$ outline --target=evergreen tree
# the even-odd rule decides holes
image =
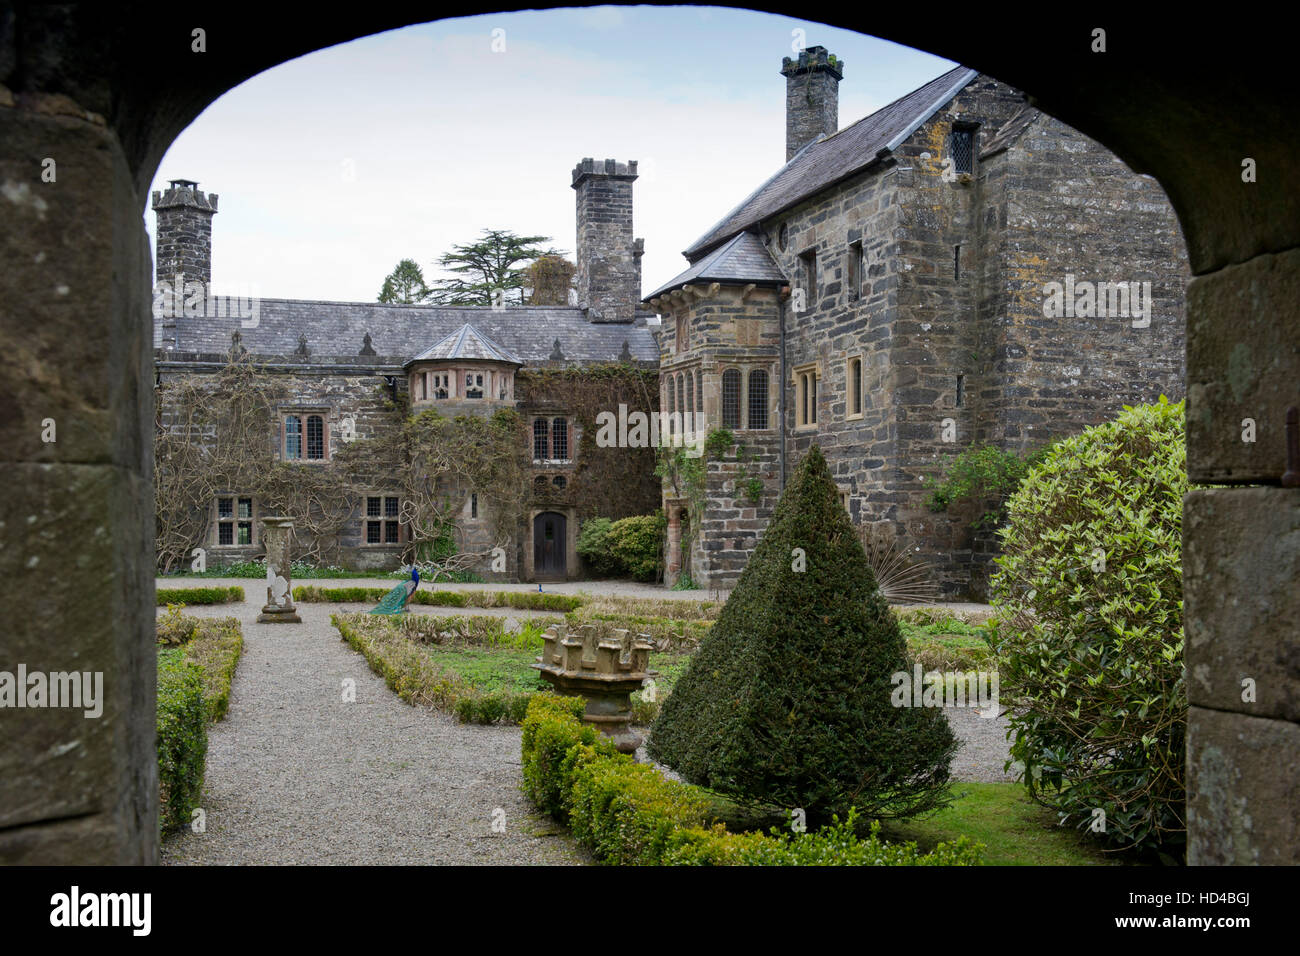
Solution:
[[[431,295],[421,270],[413,259],[403,259],[385,279],[377,301],[384,303],[410,304],[424,301]]]
[[[457,245],[439,260],[439,264],[456,275],[436,282],[430,298],[439,305],[456,306],[490,306],[494,304],[494,296],[500,291],[501,301],[522,304],[525,270],[516,264],[547,256],[564,256],[559,250],[541,248],[537,244],[551,241],[547,236],[517,236],[508,231],[487,229],[476,243]]]
[[[862,814],[879,817],[908,816],[941,806],[950,799],[946,785],[956,741],[941,708],[894,707],[892,675],[912,670],[898,622],[879,591],[820,450],[815,444],[799,465],[719,618],[662,708],[648,742],[649,754],[694,783],[726,792],[742,803],[804,810],[810,822],[821,823],[855,805]]]

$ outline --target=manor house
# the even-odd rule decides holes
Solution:
[[[926,478],[939,476],[960,450],[981,443],[1021,452],[1114,416],[1121,407],[1184,394],[1184,293],[1190,272],[1175,212],[1153,178],[1136,175],[1100,144],[1031,107],[1021,92],[961,65],[842,130],[838,124],[838,89],[846,65],[820,46],[784,60],[786,123],[784,164],[683,252],[690,267],[646,296],[646,305],[664,318],[660,349],[661,404],[667,412],[703,410],[707,427],[730,430],[739,446],[709,465],[694,528],[687,494],[665,483],[664,504],[668,515],[667,580],[687,572],[697,584],[725,588],[736,580],[770,516],[787,474],[813,442],[822,447],[854,524],[872,526],[930,569],[945,594],[983,596],[995,547],[992,533],[972,531],[972,509],[931,512]]]
[[[219,197],[203,193],[194,181],[178,180],[152,198],[156,216],[155,359],[159,388],[195,375],[215,378],[234,359],[246,361],[273,378],[287,397],[277,400],[267,440],[273,460],[308,469],[327,465],[345,444],[401,430],[402,414],[434,410],[444,417],[488,416],[498,409],[515,409],[525,418],[519,451],[530,480],[519,520],[506,541],[494,538],[496,514],[485,490],[458,483],[439,490],[453,501],[456,547],[475,552],[504,544],[505,566],[497,571],[486,557],[474,571],[494,580],[553,580],[577,577],[582,572],[575,548],[580,521],[595,515],[614,518],[651,513],[660,503],[652,449],[598,448],[588,424],[561,390],[528,388],[529,374],[548,369],[591,370],[610,365],[654,369],[659,354],[649,314],[637,310],[642,242],[632,236],[631,195],[637,164],[583,159],[571,173],[577,208],[577,304],[570,306],[447,307],[275,299],[241,302],[205,296],[210,283],[212,227]],[[296,528],[300,543],[321,544],[320,557],[353,568],[394,568],[412,556],[403,492],[408,477],[396,465],[353,496],[351,512],[328,542],[304,541],[304,527]],[[217,488],[194,544],[212,564],[249,559],[262,553],[259,518],[286,510],[286,502],[261,500],[245,486]],[[160,428],[179,428],[165,398],[160,400]],[[627,393],[621,400],[645,406],[645,397]],[[629,457],[637,466],[631,478],[625,466]]]
[[[667,584],[687,573],[698,587],[733,587],[795,464],[815,441],[827,456],[850,518],[895,540],[950,595],[983,595],[995,546],[990,533],[972,531],[970,510],[930,511],[928,483],[963,449],[982,443],[1020,452],[1112,417],[1123,406],[1184,393],[1184,294],[1189,272],[1178,222],[1155,180],[1135,174],[1099,144],[1033,108],[1020,91],[961,66],[841,130],[837,94],[846,65],[819,46],[784,60],[786,150],[777,170],[684,251],[688,268],[644,297],[631,206],[637,163],[583,159],[571,174],[577,200],[575,305],[464,308],[260,299],[256,323],[212,311],[154,320],[158,382],[218,372],[233,357],[246,356],[291,386],[269,441],[278,460],[308,467],[328,460],[341,443],[395,428],[391,405],[455,415],[516,408],[528,427],[521,449],[533,482],[503,570],[484,577],[531,581],[582,576],[575,545],[581,521],[665,509]],[[692,493],[656,476],[654,451],[597,447],[590,410],[579,413],[563,395],[520,388],[532,370],[610,365],[659,369],[659,396],[626,396],[629,407],[681,419],[689,439],[725,428],[736,444],[706,458],[704,487]],[[180,179],[154,198],[159,282],[208,283],[215,197]],[[407,552],[398,483],[378,479],[357,498],[338,542],[339,561],[355,567],[394,567]],[[257,519],[271,505],[231,486],[214,495],[202,541],[220,556],[248,557],[261,552]],[[457,487],[459,545],[482,546],[490,516],[473,487]],[[638,462],[604,500],[581,475],[600,456]]]

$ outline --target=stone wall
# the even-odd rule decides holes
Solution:
[[[1183,288],[1188,272],[1176,218],[1156,183],[1131,173],[1116,157],[1086,137],[1044,116],[1028,124],[1010,148],[977,161],[971,175],[958,175],[949,160],[949,133],[955,124],[974,127],[976,152],[1025,107],[1022,95],[1006,85],[981,75],[911,135],[882,167],[849,179],[761,225],[769,251],[791,282],[793,296],[787,304],[785,389],[787,474],[815,441],[822,449],[855,523],[886,525],[930,568],[945,595],[984,597],[995,546],[992,534],[971,532],[969,512],[932,513],[926,479],[940,476],[957,451],[984,440],[1018,451],[1112,417],[1123,405],[1183,394]],[[777,321],[744,346],[721,310],[721,292],[700,289],[680,295],[662,336],[665,376],[679,367],[717,368],[724,361],[756,357],[780,340]],[[1043,285],[1069,274],[1082,279],[1151,283],[1155,308],[1149,328],[1135,329],[1129,320],[1043,316]],[[816,424],[800,421],[796,391],[802,372],[818,374]],[[863,395],[860,414],[852,409],[848,375],[854,359],[862,363]],[[687,315],[689,350],[676,351],[677,315]],[[708,403],[717,383],[705,371],[705,404],[711,426],[717,419]],[[857,289],[851,280],[857,244],[862,246]],[[807,268],[815,255],[816,289],[808,287]],[[798,312],[800,292],[807,296],[807,310]]]
[[[665,319],[660,341],[661,411],[684,411],[688,417],[685,435],[702,439],[712,430],[723,428],[722,378],[730,368],[740,373],[739,425],[726,425],[744,450],[707,461],[702,518],[694,529],[686,519],[685,491],[665,480],[663,488],[665,513],[680,524],[681,538],[667,541],[666,584],[673,584],[679,572],[689,573],[696,586],[727,589],[734,585],[771,514],[782,488],[780,469],[780,318],[783,305],[778,289],[712,285],[687,288],[670,297],[674,309]],[[766,429],[753,429],[749,416],[749,382],[753,372],[766,372]],[[763,484],[757,503],[735,486],[755,477]],[[689,546],[680,561],[676,552],[685,542]],[[702,421],[689,417],[702,411]],[[679,385],[683,402],[677,399]]]

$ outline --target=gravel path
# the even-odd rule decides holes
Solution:
[[[233,683],[229,715],[210,727],[205,792],[206,833],[181,833],[165,840],[162,856],[165,864],[583,864],[592,860],[558,825],[536,812],[520,790],[520,729],[516,726],[461,725],[449,715],[410,706],[390,691],[360,655],[346,646],[328,620],[337,605],[299,603],[302,625],[257,624],[256,581],[241,581],[251,599],[241,604],[185,608],[188,615],[240,618],[246,646]],[[355,680],[355,703],[343,702],[343,680]],[[505,832],[493,832],[493,815],[504,810]]]

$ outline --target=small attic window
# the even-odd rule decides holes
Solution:
[[[952,160],[954,172],[958,174],[972,174],[974,163],[974,148],[975,128],[971,126],[964,126],[954,125],[949,136],[948,155]]]
[[[785,251],[788,245],[789,235],[788,224],[783,223],[780,227],[778,235],[778,244],[780,251]]]

